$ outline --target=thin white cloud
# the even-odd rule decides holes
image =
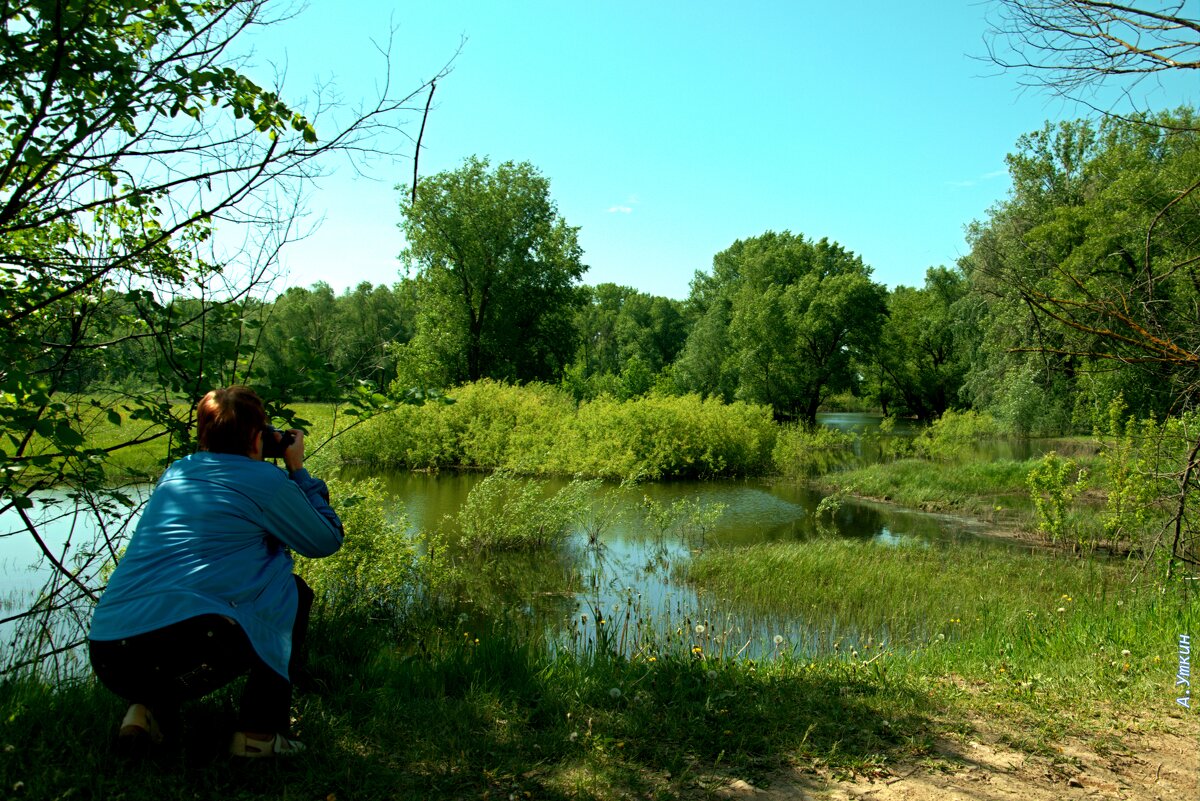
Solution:
[[[633,207],[639,204],[640,200],[636,194],[630,194],[624,203],[616,204],[607,209],[608,213],[612,213],[631,214],[634,209]]]
[[[968,188],[973,187],[983,182],[1004,176],[1008,174],[1007,170],[1001,169],[985,173],[975,178],[963,180],[945,182],[945,185],[952,188]]]

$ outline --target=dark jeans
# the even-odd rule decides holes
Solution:
[[[289,727],[292,683],[259,659],[242,627],[224,616],[210,614],[190,618],[147,633],[115,641],[89,641],[92,670],[106,687],[131,703],[143,703],[167,720],[174,718],[181,704],[204,696],[248,673],[240,704],[239,728],[244,731],[287,732]],[[313,597],[313,591],[296,575],[299,600],[292,635],[292,652],[288,670],[292,679],[303,667],[303,649]]]

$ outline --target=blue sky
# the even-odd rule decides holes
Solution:
[[[1020,135],[1052,120],[1085,116],[1089,109],[1018,87],[1018,77],[981,60],[991,3],[865,1],[845,4],[807,2],[515,2],[353,3],[314,0],[300,15],[256,34],[254,61],[259,74],[286,65],[286,96],[295,97],[319,83],[331,83],[348,105],[373,96],[387,70],[372,42],[385,45],[391,27],[392,83],[408,90],[436,73],[466,39],[449,76],[439,82],[419,164],[422,175],[457,167],[470,154],[532,163],[550,180],[552,197],[566,222],[579,227],[588,283],[615,282],[657,295],[685,298],[694,272],[710,270],[712,256],[738,239],[784,228],[815,239],[827,237],[860,254],[883,284],[920,285],[928,266],[951,265],[966,249],[963,228],[1008,191],[1004,160]],[[318,231],[283,252],[288,285],[307,285],[322,279],[339,291],[363,281],[391,283],[400,277],[397,183],[412,180],[411,141],[390,142],[407,158],[366,164],[370,179],[335,161],[308,203]],[[1153,109],[1196,101],[1188,86],[1180,82],[1168,88],[1146,83],[1138,95]],[[406,130],[415,139],[419,118]]]

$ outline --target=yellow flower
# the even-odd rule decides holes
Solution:
[[[648,658],[648,662],[654,662],[656,661],[656,657],[655,656],[651,656]]]

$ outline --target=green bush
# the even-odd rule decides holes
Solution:
[[[1038,530],[1046,534],[1055,542],[1065,542],[1070,536],[1075,546],[1092,547],[1096,545],[1096,533],[1076,524],[1071,513],[1071,503],[1087,486],[1087,470],[1079,467],[1074,460],[1062,458],[1054,452],[1049,452],[1028,473],[1028,482],[1037,520]]]
[[[962,412],[948,410],[914,440],[913,447],[918,454],[929,459],[939,461],[956,461],[971,455],[977,443],[982,440],[999,438],[1006,435],[999,423],[989,414],[970,410]]]
[[[490,475],[472,489],[456,517],[462,545],[477,552],[512,550],[534,550],[555,547],[563,544],[572,531],[574,523],[582,518],[590,503],[590,495],[598,489],[599,482],[575,480],[552,495],[547,495],[545,482],[534,479],[521,479],[499,472]]]
[[[791,477],[810,476],[814,471],[827,469],[837,457],[850,451],[858,438],[854,435],[824,426],[808,426],[796,424],[790,424],[779,428],[772,454],[772,463],[780,474]]]
[[[453,467],[501,470],[524,475],[581,475],[612,479],[650,480],[762,474],[771,470],[777,431],[769,407],[689,395],[680,397],[656,395],[621,401],[605,396],[576,406],[568,391],[541,384],[514,386],[488,380],[459,387],[449,393],[454,403],[404,406],[380,415],[341,437],[337,444],[339,460],[424,470]]]
[[[311,587],[319,600],[331,608],[349,612],[384,609],[401,612],[421,590],[422,572],[415,541],[409,536],[407,516],[386,511],[394,508],[394,502],[388,499],[377,479],[360,482],[330,482],[331,499],[344,525],[345,539],[340,551],[321,559],[296,558],[297,571]]]

